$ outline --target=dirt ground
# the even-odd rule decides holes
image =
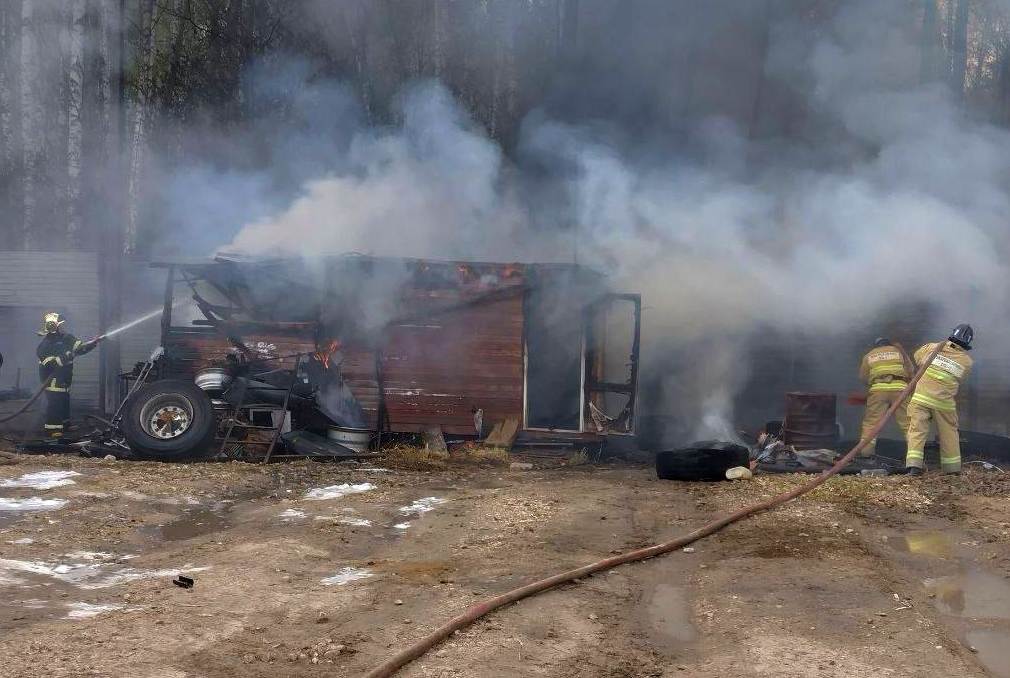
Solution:
[[[794,476],[765,477],[736,483],[692,484],[656,480],[650,468],[588,465],[520,470],[468,463],[427,471],[366,464],[283,463],[264,466],[237,463],[174,465],[58,457],[25,457],[0,468],[0,673],[5,678],[52,676],[171,678],[359,676],[387,656],[476,601],[548,574],[681,534],[722,513],[799,483]],[[507,608],[461,632],[401,673],[404,677],[568,676],[1010,676],[1010,477],[974,469],[961,478],[840,478],[783,509],[745,521],[694,545],[693,550],[619,568]],[[191,590],[172,585],[178,572],[196,579]]]

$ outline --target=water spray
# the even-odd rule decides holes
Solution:
[[[163,314],[164,308],[160,307],[125,323],[94,338],[94,341],[100,341],[116,335],[133,327]],[[172,310],[183,304],[189,302],[188,298],[175,301],[172,306]]]
[[[159,308],[146,314],[121,325],[100,335],[95,338],[96,341],[106,339],[122,332],[153,318],[162,314],[164,309],[160,307]]]

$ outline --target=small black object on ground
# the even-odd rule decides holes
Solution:
[[[182,575],[178,575],[176,579],[172,581],[175,585],[185,589],[190,589],[194,587],[195,580],[189,577]]]

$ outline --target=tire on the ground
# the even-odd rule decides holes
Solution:
[[[139,388],[126,405],[121,427],[124,436],[134,454],[139,458],[163,461],[174,461],[198,458],[208,454],[217,428],[215,414],[209,396],[192,382],[168,379],[152,382]],[[159,438],[147,430],[143,421],[146,408],[173,404],[178,405],[191,414],[188,428],[172,438]]]
[[[725,473],[728,469],[739,466],[749,467],[749,453],[746,447],[737,444],[718,442],[696,443],[689,447],[659,452],[656,457],[656,468],[657,476],[662,479],[693,481],[717,481],[726,479]]]

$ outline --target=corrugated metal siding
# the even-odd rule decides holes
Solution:
[[[99,292],[97,254],[82,252],[38,252],[0,251],[0,307],[49,310],[56,310],[66,315],[68,331],[82,339],[98,334],[98,318]],[[80,359],[75,366],[72,396],[76,409],[95,410],[98,404],[98,353],[95,352]],[[41,315],[33,326],[0,328],[0,340],[7,343],[22,342],[37,331],[41,322]],[[37,381],[37,364],[20,366],[25,369],[24,384],[32,387]],[[4,365],[5,372],[17,366]]]

